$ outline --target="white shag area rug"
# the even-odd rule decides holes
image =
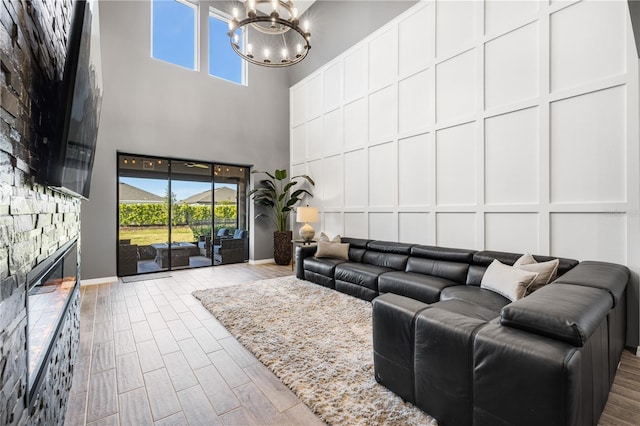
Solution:
[[[372,335],[371,304],[367,302],[318,285],[289,276],[226,287],[197,291],[192,294],[249,350],[325,422],[337,425],[438,425],[434,419],[377,383],[374,377]]]

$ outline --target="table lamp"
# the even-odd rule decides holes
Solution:
[[[318,222],[318,209],[315,207],[308,207],[298,207],[296,214],[296,221],[300,223],[304,223],[304,225],[300,228],[299,233],[300,237],[307,242],[311,241],[315,235],[315,229],[308,222]]]

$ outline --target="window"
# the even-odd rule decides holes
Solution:
[[[245,84],[245,63],[234,51],[230,44],[228,33],[229,29],[229,19],[223,17],[218,13],[212,10],[209,15],[209,74],[224,79],[240,84]],[[242,50],[244,42],[243,36],[238,42]]]
[[[152,9],[152,57],[158,59],[188,68],[196,71],[197,49],[197,6],[185,0],[153,0]]]

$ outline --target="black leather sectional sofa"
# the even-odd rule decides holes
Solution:
[[[494,259],[511,266],[521,254],[457,249],[348,238],[342,240],[350,244],[348,260],[314,257],[315,247],[298,247],[297,252],[297,277],[373,302],[373,340],[376,381],[436,418],[442,425],[596,425],[606,403],[624,345],[626,329],[626,288],[630,273],[625,266],[601,262],[579,262],[569,259],[559,259],[558,276],[552,283],[515,302],[480,286],[484,272]],[[535,255],[536,261],[543,262],[553,258]]]

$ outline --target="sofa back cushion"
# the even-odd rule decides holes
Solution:
[[[362,259],[366,250],[367,245],[370,240],[344,237],[340,238],[342,243],[349,243],[349,260],[353,262],[362,262]]]
[[[414,257],[426,258],[428,259],[462,263],[471,264],[473,259],[473,255],[477,252],[475,250],[471,250],[454,248],[450,248],[434,246],[416,245],[411,248],[411,255]]]
[[[367,245],[367,250],[370,250],[385,253],[391,253],[407,255],[411,254],[412,244],[399,243],[395,242],[377,241],[370,241]]]
[[[386,268],[389,268],[397,270],[405,270],[405,269],[409,256],[400,254],[379,252],[371,250],[367,250],[364,254],[362,259],[362,263],[365,263]]]
[[[523,253],[516,253],[493,251],[479,251],[473,254],[473,258],[468,273],[466,283],[468,285],[475,285],[479,286],[482,280],[484,273],[489,265],[496,259],[504,264],[512,266]],[[559,263],[557,275],[560,276],[569,271],[579,263],[577,260],[564,258],[558,258],[547,256],[534,255],[537,262],[545,262],[555,259],[559,259]]]
[[[411,272],[443,278],[462,284],[464,284],[468,273],[469,266],[467,263],[463,263],[414,257],[410,257],[407,262],[406,272]]]

